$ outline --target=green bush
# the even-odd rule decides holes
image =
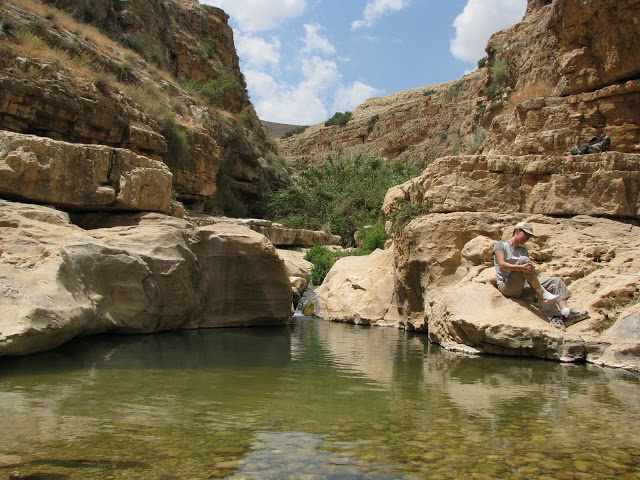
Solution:
[[[494,99],[497,98],[501,96],[503,92],[503,87],[499,85],[494,84],[490,84],[484,91],[484,95],[490,99]]]
[[[496,60],[490,68],[490,72],[491,82],[495,84],[506,86],[510,80],[510,76],[508,70],[508,65],[505,59],[500,59]]]
[[[336,260],[333,254],[324,246],[316,245],[311,248],[303,258],[313,264],[311,271],[311,280],[314,285],[320,285],[333,265],[334,265]]]
[[[330,126],[335,125],[342,126],[346,125],[353,115],[348,111],[343,113],[337,111],[331,118],[325,122],[325,126]]]
[[[430,209],[430,204],[428,201],[421,203],[414,203],[409,199],[405,197],[397,200],[390,214],[389,219],[391,222],[391,232],[394,233],[402,231],[414,218],[429,213]],[[414,183],[409,188],[409,192],[416,191],[421,188],[419,184]]]
[[[206,103],[211,106],[230,110],[238,98],[242,96],[243,88],[234,77],[228,74],[223,74],[216,79],[204,83],[202,79],[192,79],[185,83],[184,87],[190,91],[202,97]]]
[[[291,185],[271,194],[268,200],[268,218],[280,222],[290,227],[317,230],[328,224],[331,233],[342,236],[344,246],[353,245],[355,233],[365,225],[376,225],[381,218],[380,212],[385,194],[389,188],[420,174],[426,165],[406,165],[400,160],[385,160],[361,155],[346,159],[334,160],[330,157],[326,160],[323,171],[312,165],[299,174]]]
[[[477,62],[477,65],[479,69],[480,69],[485,67],[487,62],[487,58],[486,56],[482,58]]]
[[[219,78],[210,81],[203,85],[201,92],[210,105],[226,109],[230,109],[234,102],[240,93],[240,87],[233,77],[230,75],[223,74]]]
[[[368,254],[377,249],[384,249],[386,241],[390,238],[385,229],[385,223],[381,218],[375,225],[365,228],[358,232],[358,237],[363,240],[361,248],[364,254]]]
[[[502,95],[504,88],[510,84],[510,76],[507,63],[505,59],[494,60],[494,64],[489,67],[490,75],[489,84],[483,93],[490,99],[495,99]]]
[[[488,133],[484,128],[477,128],[474,134],[474,137],[471,142],[467,145],[466,152],[468,154],[473,154],[477,152],[482,146],[484,142],[487,137]]]

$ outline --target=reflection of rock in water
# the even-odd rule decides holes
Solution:
[[[291,327],[265,327],[248,329],[234,328],[188,330],[146,335],[105,335],[75,340],[55,350],[25,357],[5,358],[0,369],[0,379],[6,376],[54,373],[90,368],[101,370],[106,369],[118,369],[131,370],[175,368],[204,368],[266,366],[287,366],[290,362]]]
[[[324,321],[318,321],[317,326],[318,336],[323,346],[337,366],[362,374],[372,380],[388,386],[393,382],[394,374],[394,362],[396,358],[405,356],[404,353],[408,350],[424,351],[426,339],[423,335],[412,334],[393,328],[375,328]],[[348,335],[344,330],[349,330]]]

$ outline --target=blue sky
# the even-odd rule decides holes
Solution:
[[[527,0],[199,0],[204,3],[223,8],[231,17],[229,22],[234,31],[234,39],[252,103],[261,119],[280,123],[307,125],[325,121],[338,111],[352,110],[368,98],[388,95],[401,91],[457,79],[476,68],[477,62],[483,55],[487,40],[492,33],[521,21],[526,9]]]

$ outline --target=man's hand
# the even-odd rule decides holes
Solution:
[[[535,267],[533,263],[531,262],[522,265],[524,273],[531,274],[535,273]]]

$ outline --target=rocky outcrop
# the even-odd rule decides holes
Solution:
[[[262,192],[283,182],[284,172],[277,169],[275,150],[249,101],[233,42],[233,35],[223,11],[188,0],[169,2],[154,0],[88,3],[74,0],[48,2],[65,11],[34,2],[32,11],[8,0],[0,5],[3,45],[0,55],[0,129],[82,144],[96,144],[125,149],[165,163],[172,172],[175,196],[192,210],[215,212],[238,216],[261,215],[263,207]],[[85,22],[101,29],[89,27]]]
[[[171,185],[172,175],[165,164],[136,154],[129,150],[104,146],[75,144],[51,140],[46,138],[0,131],[0,196],[38,203],[48,204],[70,210],[117,210],[169,212],[171,203]]]
[[[394,293],[389,305],[395,302],[401,327],[428,333],[430,339],[450,349],[470,354],[483,353],[540,357],[564,361],[583,361],[640,371],[640,334],[637,327],[640,310],[639,264],[640,252],[640,155],[632,153],[639,139],[638,40],[636,24],[640,3],[636,0],[611,3],[566,0],[530,1],[524,22],[494,35],[488,44],[483,99],[477,103],[488,130],[479,155],[449,155],[434,161],[420,176],[388,191],[382,211],[394,228]],[[570,307],[589,310],[590,318],[561,330],[550,325],[550,318],[559,312],[554,304],[538,304],[528,297],[520,299],[505,298],[494,286],[493,247],[497,240],[508,238],[518,220],[532,222],[537,235],[527,245],[541,275],[561,277],[571,290]],[[579,156],[568,155],[570,147],[605,133],[612,137],[612,152]],[[356,312],[367,307],[356,298],[341,317],[353,320]],[[329,279],[325,289],[330,291],[338,286],[337,279]],[[362,270],[366,270],[367,259],[362,259]]]
[[[509,68],[510,83],[516,95],[539,96],[564,96],[593,91],[640,76],[640,33],[637,28],[639,0],[623,0],[615,2],[584,2],[580,0],[561,0],[549,1],[530,0],[524,21],[513,27],[494,34],[487,45],[491,65],[492,58],[505,60]],[[531,95],[535,90],[538,94]]]
[[[517,104],[513,112],[497,116],[490,126],[491,133],[485,145],[484,152],[516,155],[539,154],[563,155],[568,153],[574,145],[585,143],[592,138],[606,134],[612,138],[612,149],[621,152],[633,152],[640,134],[640,80],[633,80],[610,86],[592,92],[564,97],[537,97]]]
[[[283,262],[272,245],[264,236],[239,225],[221,224],[198,227],[185,221],[159,214],[147,213],[124,215],[120,227],[85,230],[71,223],[68,214],[49,207],[0,201],[0,293],[0,355],[20,355],[53,348],[75,337],[104,332],[127,333],[146,333],[166,330],[231,326],[280,325],[288,323],[292,313],[292,296],[290,282]]]
[[[341,237],[324,231],[315,231],[304,229],[300,229],[288,228],[281,224],[259,219],[243,219],[241,223],[258,232],[266,236],[274,245],[284,247],[311,247],[315,245],[341,245]]]
[[[530,155],[521,157],[497,155],[460,156],[442,158],[432,164],[420,176],[388,190],[382,212],[389,217],[393,209],[402,208],[403,203],[422,205],[431,212],[453,212],[468,211],[536,213],[550,215],[577,215],[581,214],[640,219],[640,154],[624,154],[616,152],[575,156],[554,156]]]
[[[565,361],[582,361],[640,371],[638,320],[640,309],[640,228],[619,221],[586,216],[562,219],[541,215],[457,212],[424,215],[410,223],[396,240],[394,249],[365,257],[349,257],[336,263],[322,285],[315,290],[316,314],[327,320],[398,327],[428,333],[430,339],[448,349],[468,354],[490,354],[528,356]],[[527,246],[541,276],[560,276],[573,292],[569,302],[573,308],[589,310],[590,317],[561,331],[550,324],[551,316],[559,313],[554,303],[535,303],[531,296],[520,299],[504,297],[496,288],[492,254],[495,241],[509,237],[515,224],[523,218],[533,223],[537,235]],[[388,288],[392,281],[396,289]]]

